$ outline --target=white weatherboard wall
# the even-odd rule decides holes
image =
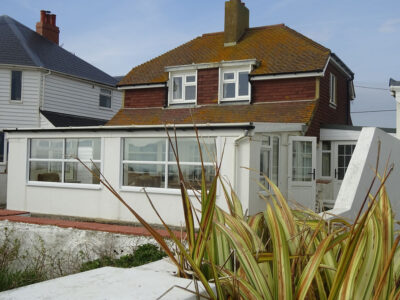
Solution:
[[[400,140],[392,136],[377,128],[363,128],[360,135],[355,149],[343,181],[334,208],[328,212],[354,220],[366,196],[374,176],[374,169],[376,165],[378,154],[378,145],[381,144],[380,148],[378,172],[383,176],[386,165],[394,165],[393,171],[386,182],[386,187],[395,215],[395,219],[400,220],[400,201],[397,200],[400,193]],[[379,180],[376,180],[371,192],[374,196],[380,185]]]
[[[60,185],[56,186],[44,183],[40,186],[27,185],[27,160],[28,138],[101,137],[103,146],[102,161],[102,171],[106,178],[120,194],[147,222],[157,224],[161,223],[153,211],[146,196],[141,189],[134,191],[125,189],[120,187],[121,169],[121,137],[166,137],[164,131],[120,132],[99,131],[95,132],[70,132],[52,132],[29,133],[17,132],[9,133],[9,145],[10,149],[9,164],[9,173],[7,203],[7,209],[28,211],[32,213],[36,213],[129,221],[136,221],[127,209],[104,187],[96,187],[92,189],[82,188],[74,188]],[[179,226],[184,223],[184,218],[179,190],[147,190],[155,206],[168,224]],[[200,135],[209,137],[216,136],[219,155],[226,140],[224,159],[222,163],[221,172],[229,182],[233,182],[235,167],[233,163],[234,151],[234,139],[243,134],[243,130],[201,130]],[[226,208],[226,202],[222,190],[218,189],[217,202],[222,208]],[[194,138],[194,131],[186,130],[178,133],[178,137],[189,136]],[[242,161],[239,157],[237,165],[247,166],[248,159]],[[240,181],[250,182],[247,174],[240,177]],[[245,147],[249,142],[243,141],[238,152],[245,153],[241,147]],[[243,203],[244,208],[250,207],[248,203]],[[242,187],[239,187],[238,193],[242,194]],[[197,202],[193,196],[193,203]],[[248,197],[243,198],[248,201]]]
[[[116,114],[121,107],[122,103],[122,97],[123,93],[115,89],[112,90],[111,109],[107,108],[99,107],[100,85],[90,83],[84,81],[76,80],[51,73],[53,74],[45,76],[44,101],[42,109],[50,111],[93,118],[109,120]],[[104,88],[110,89],[108,86]]]

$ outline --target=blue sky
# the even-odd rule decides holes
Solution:
[[[2,0],[0,14],[5,14],[34,29],[41,9],[49,10],[57,16],[57,24],[60,28],[60,44],[68,50],[112,75],[124,75],[133,67],[204,33],[222,31],[224,19],[224,0],[204,0],[200,1],[168,0],[103,1],[73,0]],[[244,0],[250,11],[250,27],[283,23],[329,48],[341,58],[354,72],[357,97],[351,107],[352,111],[395,110],[395,102],[388,89],[388,83],[390,76],[400,81],[400,1],[373,1],[269,0]],[[395,111],[385,112],[351,114],[355,125],[395,127]]]

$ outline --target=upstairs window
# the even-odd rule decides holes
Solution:
[[[335,75],[331,73],[330,76],[330,105],[331,103],[334,107],[335,106],[337,105],[336,92],[336,85],[337,85],[336,81],[336,77]]]
[[[170,103],[175,104],[195,103],[197,98],[197,73],[187,73],[185,74],[172,74],[170,83]]]
[[[22,97],[21,98],[22,90],[22,71],[12,71],[11,74],[11,101],[21,101]]]
[[[102,88],[101,90],[100,88],[99,105],[100,107],[109,108],[111,108],[111,90]]]
[[[250,100],[250,93],[249,72],[249,68],[244,69],[222,69],[221,72],[221,85],[220,83],[221,88],[220,95],[221,101]]]

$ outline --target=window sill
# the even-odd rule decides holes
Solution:
[[[100,190],[102,189],[101,185],[91,184],[80,184],[66,183],[46,182],[40,182],[28,181],[27,186],[38,187],[48,187],[57,188],[76,189],[96,190]]]
[[[238,98],[240,99],[236,98],[231,98],[233,99],[220,99],[220,103],[225,103],[240,102],[250,102],[250,99],[248,98],[242,99]]]
[[[192,100],[188,101],[171,101],[170,100],[169,105],[188,105],[186,104],[196,105],[196,100]]]
[[[110,107],[111,108],[99,106],[99,109],[102,110],[108,111],[112,111],[112,108]]]
[[[148,194],[160,194],[177,195],[181,195],[181,193],[180,189],[174,189],[158,188],[146,187],[148,188],[140,187],[135,187],[123,186],[120,188],[120,192],[129,192],[144,193],[144,188]],[[192,190],[188,190],[188,193],[190,196],[194,196],[194,192]]]
[[[21,100],[9,100],[10,105],[11,104],[15,104],[19,105],[23,104],[23,101]]]

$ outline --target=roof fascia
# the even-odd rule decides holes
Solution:
[[[120,86],[119,85],[118,90],[123,90],[140,89],[158,88],[166,87],[166,83],[157,83],[155,84],[144,84],[134,85]]]
[[[247,59],[245,60],[225,61],[209,63],[203,63],[195,64],[195,63],[187,65],[169,66],[165,67],[165,71],[168,72],[187,71],[191,70],[208,69],[212,68],[229,67],[237,67],[247,65],[257,65],[259,62],[255,59]]]
[[[292,73],[283,74],[269,75],[263,75],[251,76],[250,79],[252,81],[266,80],[283,79],[297,78],[316,77],[323,77],[324,75],[324,71],[320,71],[322,72],[312,72]]]
[[[330,55],[329,62],[332,62],[335,66],[336,67],[345,75],[350,79],[353,80],[354,78],[354,74],[350,72],[343,66],[345,64],[335,55]]]
[[[305,123],[271,123],[259,122],[255,122],[253,123],[255,127],[253,131],[255,133],[276,132],[301,132],[303,133],[307,131],[307,127]]]

